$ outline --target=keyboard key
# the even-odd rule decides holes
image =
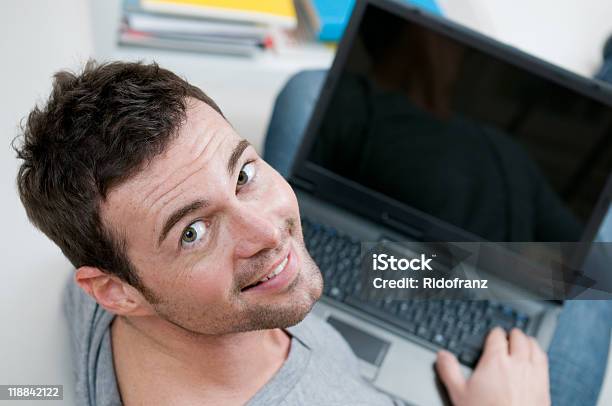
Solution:
[[[467,336],[467,337],[463,339],[463,343],[464,347],[472,349],[480,349],[483,347],[486,336],[486,334],[472,334]]]
[[[343,295],[341,291],[338,287],[334,286],[335,287],[332,287],[329,293],[329,295],[335,299],[342,301]]]
[[[416,334],[422,338],[429,340],[431,336],[431,332],[430,331],[426,326],[422,325],[420,325],[417,330]]]
[[[454,339],[452,339],[447,342],[446,349],[451,352],[453,352],[457,356],[460,350],[458,341]]]
[[[438,333],[434,335],[432,340],[434,344],[436,344],[442,347],[444,347],[446,344],[446,338],[443,334],[439,333]]]
[[[414,334],[417,330],[417,324],[411,321],[405,321],[402,325],[407,331]]]
[[[480,355],[479,352],[477,352],[473,350],[463,350],[459,356],[459,360],[466,365],[472,367],[474,367]]]

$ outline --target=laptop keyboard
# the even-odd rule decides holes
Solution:
[[[324,295],[375,317],[427,342],[434,350],[443,348],[454,353],[462,364],[473,368],[479,359],[487,333],[495,326],[499,326],[508,331],[514,327],[525,330],[529,322],[529,316],[505,304],[488,300],[471,301],[465,300],[396,300],[388,299],[372,301],[365,301],[358,299],[361,288],[360,262],[361,246],[358,240],[331,227],[320,224],[303,217],[302,224],[306,247],[322,272],[324,280]]]

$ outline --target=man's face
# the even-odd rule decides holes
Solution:
[[[165,151],[134,177],[112,190],[101,209],[104,224],[124,236],[127,244],[127,253],[143,283],[156,298],[151,304],[158,316],[189,331],[206,334],[218,334],[290,326],[304,318],[321,294],[322,282],[320,272],[305,249],[296,197],[284,179],[258,156],[252,146],[248,145],[217,112],[203,102],[189,99],[186,120],[179,130],[178,136]]]

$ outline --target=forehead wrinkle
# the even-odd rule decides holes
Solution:
[[[196,160],[205,152],[209,144],[212,142],[217,131],[215,126],[206,125],[210,120],[197,117],[193,118],[193,111],[198,111],[198,104],[194,106],[190,105],[188,108],[192,113],[187,115],[186,120],[178,130],[177,136],[167,150],[158,158],[165,159],[170,159],[170,152],[174,149],[178,148],[189,151],[198,151],[197,145],[203,144],[201,150],[189,155]],[[180,171],[181,167],[169,173],[163,171],[166,175],[158,185],[146,194],[142,200],[146,202],[154,194],[162,187],[168,178],[172,177],[175,173]],[[202,138],[200,134],[208,132],[212,133],[210,137],[202,143]],[[189,145],[185,145],[190,140]]]
[[[211,135],[205,143],[203,143],[202,147],[199,151],[192,155],[191,164],[179,167],[162,178],[158,185],[142,199],[145,203],[168,182],[167,181],[178,173],[183,172],[195,163],[203,159],[202,157],[207,154],[215,140],[218,130],[214,128]],[[197,168],[199,169],[189,171],[185,177],[173,187],[169,190],[166,191],[156,198],[148,207],[154,208],[157,203],[165,196],[182,184],[186,179],[202,168]],[[216,153],[220,146],[221,142],[216,142],[217,146],[213,145],[214,151],[207,155],[212,156]],[[196,136],[194,141],[192,144],[198,145],[201,140],[201,136]],[[204,159],[203,167],[209,159]],[[165,159],[171,159],[167,155]],[[194,148],[189,148],[190,152]]]
[[[161,180],[156,187],[155,186],[152,190],[145,194],[144,198],[142,200],[146,203],[149,198],[161,189],[164,185],[168,179],[175,175],[176,173],[180,172],[185,169],[183,167],[179,167],[169,173],[164,177]],[[197,161],[204,153],[206,149],[212,140],[211,137],[208,142],[204,143],[202,149],[198,152],[196,157],[195,157],[194,161]],[[155,199],[151,206],[153,206],[158,200],[164,196],[168,192],[164,192],[162,195]],[[164,158],[169,159],[168,154],[165,154]]]
[[[194,168],[185,174],[177,184],[157,198],[150,207],[149,212],[156,213],[161,213],[163,209],[172,203],[180,193],[172,193],[178,190],[187,180],[197,173],[202,171],[205,166],[209,163],[212,157],[218,156],[218,151],[222,146],[224,138],[220,137],[216,137],[214,136],[210,138],[220,138],[218,142],[211,146],[209,145],[214,143],[211,141],[205,145],[207,146],[201,150],[194,162],[202,161],[200,165],[188,165]],[[157,221],[163,221],[162,216],[157,216]],[[161,202],[161,206],[158,208],[155,207]],[[216,131],[215,136],[216,134],[220,131]],[[167,199],[162,199],[167,196]],[[157,225],[155,229],[159,228]]]

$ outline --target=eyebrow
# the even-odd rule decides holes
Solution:
[[[227,166],[228,175],[232,176],[235,172],[236,166],[243,152],[251,145],[248,141],[243,139],[237,144],[229,158]]]
[[[182,218],[195,211],[203,207],[209,206],[207,200],[196,200],[176,210],[169,216],[165,222],[159,237],[157,246],[159,247],[165,239],[170,231]]]
[[[183,218],[191,213],[204,207],[208,206],[208,201],[199,199],[181,207],[173,212],[165,221],[159,237],[157,246],[159,247],[163,242],[172,228]],[[227,170],[230,177],[234,174],[238,161],[243,153],[251,144],[246,140],[241,140],[234,148],[229,158],[227,165]]]

